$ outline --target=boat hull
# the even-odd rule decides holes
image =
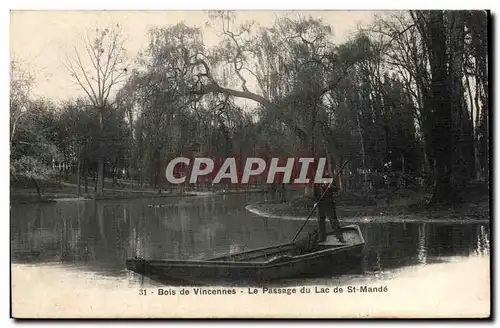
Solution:
[[[361,262],[364,240],[357,226],[344,227],[346,235],[356,235],[352,243],[342,244],[337,241],[333,235],[329,235],[327,241],[321,244],[311,252],[296,253],[296,243],[286,244],[243,252],[206,260],[198,261],[163,260],[128,259],[126,263],[129,270],[166,284],[191,285],[221,284],[226,285],[232,285],[269,283],[283,279],[296,278],[316,277],[326,275],[332,275],[358,268]]]

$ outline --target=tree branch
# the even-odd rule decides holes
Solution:
[[[81,70],[84,77],[91,91],[96,103],[99,104],[98,101],[98,99],[95,92],[93,87],[92,86],[91,82],[90,82],[84,67],[81,60],[80,56],[78,52],[75,46],[75,48],[74,48],[77,60],[77,65],[80,70]],[[78,81],[81,85],[83,89],[84,87],[83,83],[81,83],[79,78],[78,77],[78,73],[77,75],[75,71],[75,79],[76,77]]]

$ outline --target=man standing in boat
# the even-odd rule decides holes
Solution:
[[[326,240],[326,217],[328,217],[331,227],[334,232],[341,243],[345,243],[345,239],[344,239],[338,218],[336,213],[335,194],[338,190],[336,183],[334,178],[331,184],[325,183],[319,183],[315,184],[315,196],[318,202],[317,209],[317,213],[319,229],[319,241],[321,242]],[[327,173],[325,178],[331,178],[331,176]],[[324,196],[321,198],[322,194]]]

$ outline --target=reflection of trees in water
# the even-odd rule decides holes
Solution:
[[[418,240],[417,253],[417,257],[418,263],[423,264],[427,264],[427,255],[426,234],[426,223],[423,223],[418,226]]]
[[[170,206],[150,211],[154,214],[148,221],[159,219],[161,223],[161,229],[156,230],[151,245],[162,242],[164,254],[156,254],[156,256],[167,256],[171,258],[202,258],[229,252],[233,244],[238,244],[245,248],[255,245],[260,246],[266,242],[272,242],[274,238],[269,238],[270,233],[280,233],[280,228],[269,231],[261,226],[266,221],[259,218],[253,218],[251,214],[244,209],[244,204],[236,202],[223,202],[219,199],[211,198],[194,199],[189,205]],[[267,236],[261,237],[263,231]],[[149,232],[154,228],[150,226]],[[294,223],[289,226],[294,227]],[[291,238],[292,232],[288,237]]]
[[[427,248],[429,257],[464,256],[468,256],[474,253],[477,245],[479,236],[478,231],[482,225],[478,224],[461,224],[457,225],[445,224],[429,224],[427,228],[428,230],[428,246]]]
[[[11,236],[12,258],[15,261],[40,261],[43,254],[47,254],[51,261],[57,261],[59,257],[58,254],[59,251],[60,237],[56,230],[50,227],[50,220],[45,219],[49,216],[45,212],[44,208],[40,204],[26,205],[19,213],[15,208],[11,213]],[[22,215],[23,219],[18,219],[19,215]]]
[[[375,271],[375,276],[378,278],[383,278],[383,270],[381,262],[380,254],[380,250],[381,249],[377,248],[375,250],[375,264],[373,268],[374,273]]]
[[[490,231],[484,225],[476,226],[477,230],[477,240],[476,247],[475,251],[476,255],[489,255],[490,253],[490,239],[489,235]]]
[[[82,242],[85,238],[82,235],[82,228],[86,225],[81,223],[82,213],[81,213],[84,208],[81,204],[77,203],[70,206],[66,204],[55,205],[35,204],[31,206],[22,207],[22,216],[18,213],[13,213],[12,225],[13,229],[11,233],[13,238],[12,247],[13,259],[16,260],[16,257],[19,253],[37,255],[36,261],[51,261],[65,262],[86,261],[89,254],[87,247],[82,247]]]
[[[38,259],[31,261],[59,261],[86,265],[101,271],[124,272],[126,258],[137,256],[152,258],[203,258],[290,241],[304,221],[294,221],[262,218],[254,215],[245,210],[244,206],[251,201],[244,197],[227,196],[225,201],[220,197],[193,198],[157,200],[162,206],[152,208],[148,206],[153,200],[127,201],[97,201],[13,206],[11,223],[13,259],[21,258],[21,254],[40,253]],[[360,224],[366,241],[364,265],[367,271],[382,272],[392,268],[419,263],[429,263],[430,258],[449,255],[489,252],[489,227],[476,225],[448,225],[404,223]],[[312,219],[305,230],[316,228],[316,222]]]
[[[437,224],[425,222],[421,223],[411,223],[401,224],[395,223],[371,224],[366,228],[364,235],[366,240],[365,257],[365,266],[368,271],[373,270],[387,269],[416,264],[425,264],[449,256],[467,256],[478,252],[487,253],[489,249],[489,234],[487,225],[471,224]]]
[[[128,234],[127,210],[120,206],[98,202],[71,202],[52,205],[39,205],[42,209],[38,217],[45,218],[38,231],[50,231],[51,238],[46,238],[41,241],[43,245],[34,245],[34,250],[42,252],[41,256],[47,260],[53,258],[64,263],[92,264],[92,262],[109,263],[117,262],[112,260],[127,255],[128,247],[124,247],[127,241],[122,238]],[[30,220],[24,220],[30,217],[31,213],[26,213],[24,218],[19,221],[20,235],[25,235],[30,240],[40,243],[30,230],[33,225]]]
[[[366,244],[365,251],[364,267],[366,271],[375,273],[379,275],[389,269],[395,268],[410,264],[414,264],[417,252],[418,231],[416,224],[402,224],[389,222],[391,223],[374,223],[362,225]]]
[[[151,239],[143,245],[151,250],[149,256],[156,258],[196,258],[200,259],[234,251],[237,244],[240,250],[264,246],[278,242],[290,241],[300,222],[295,222],[279,220],[267,220],[250,214],[243,206],[247,203],[224,201],[217,197],[192,199],[188,204],[182,203],[159,207],[145,207],[148,218],[143,221],[147,226],[144,231],[151,232]]]
[[[95,207],[95,213],[94,217],[96,217],[99,228],[100,237],[101,237],[105,244],[105,246],[107,246],[106,233],[105,234],[104,219],[104,207],[103,203],[99,202],[96,202]]]
[[[135,255],[151,258],[184,258],[189,257],[193,249],[206,246],[206,242],[209,240],[217,226],[214,226],[200,222],[200,218],[206,216],[202,213],[210,213],[212,209],[209,203],[196,203],[195,206],[186,206],[181,201],[177,204],[169,204],[164,206],[150,207],[146,204],[139,204],[140,216],[131,215],[131,226],[137,226],[131,239],[136,242],[131,243],[132,247],[141,247],[141,249],[136,251]],[[199,231],[207,231],[205,239]],[[137,205],[130,210],[137,212]],[[137,242],[138,239],[143,242]]]
[[[59,228],[61,244],[61,262],[72,262],[86,260],[85,256],[86,252],[80,252],[82,246],[79,241],[81,240],[80,222],[81,216],[80,217],[79,202],[75,206],[71,207],[65,206],[61,208],[62,213],[61,216],[67,218],[71,218],[74,214],[75,218],[74,220],[69,219],[58,221],[60,228]]]

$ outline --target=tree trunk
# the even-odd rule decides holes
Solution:
[[[466,83],[467,91],[469,96],[470,108],[470,121],[472,137],[473,146],[474,166],[475,170],[474,175],[474,179],[478,181],[481,177],[481,171],[480,167],[479,152],[476,137],[477,133],[476,130],[477,126],[474,125],[474,117],[475,119],[474,110],[476,104],[471,90],[469,77],[466,76]],[[479,108],[476,107],[476,117],[479,113]]]
[[[84,192],[87,193],[88,193],[88,163],[86,159],[84,161],[84,170],[83,168],[84,176]]]
[[[37,197],[40,202],[42,199],[42,194],[41,189],[36,179],[32,178],[31,180],[32,180],[36,188],[37,192]]]
[[[114,187],[117,183],[117,176],[118,170],[116,164],[116,159],[113,164],[112,173],[112,184]]]
[[[97,182],[96,192],[98,195],[102,195],[103,194],[104,184],[104,161],[101,157],[98,161],[98,165]]]
[[[462,11],[446,11],[446,21],[448,22],[449,46],[448,84],[447,88],[449,97],[450,107],[450,145],[453,150],[449,155],[452,159],[452,165],[450,169],[450,182],[453,190],[452,197],[456,197],[464,188],[466,184],[471,178],[471,172],[470,168],[473,163],[473,157],[470,156],[468,122],[469,118],[464,99],[465,92],[463,84],[463,73],[465,26]]]
[[[97,195],[101,195],[103,194],[104,184],[104,153],[103,140],[102,142],[103,136],[103,116],[104,106],[99,107],[99,141],[98,145],[99,147],[98,154],[99,152],[98,162],[98,166],[96,192]]]
[[[77,191],[77,195],[80,195],[80,191],[81,179],[80,180],[81,173],[81,169],[80,150],[80,146],[77,146],[77,164],[76,177]]]
[[[488,106],[488,102],[487,104],[488,99],[487,90],[482,87],[482,93],[481,102],[482,104],[480,130],[481,128],[481,143],[483,162],[483,172],[484,178],[488,181],[490,177],[489,168],[490,155],[489,152],[489,143],[490,139],[489,134],[489,127]]]
[[[435,123],[432,129],[433,141],[433,145],[435,150],[436,168],[437,175],[431,203],[434,204],[449,202],[453,189],[451,183],[452,153],[452,124],[451,109],[449,95],[450,94],[447,70],[447,56],[446,51],[447,47],[446,40],[444,19],[442,11],[431,11],[429,15],[428,31],[429,31],[428,49],[432,76],[431,82],[432,100],[434,111]]]
[[[310,141],[310,146],[311,152],[313,155],[314,158],[315,150],[315,129],[316,123],[317,109],[316,104],[315,102],[312,106],[311,117],[311,129],[310,134],[311,132]]]
[[[363,134],[361,130],[360,122],[359,117],[359,113],[356,113],[357,123],[358,132],[360,137],[361,147],[362,159],[364,184],[363,187],[366,188],[367,186],[367,178],[365,154],[365,150]]]
[[[68,157],[65,154],[64,157],[64,164],[63,166],[64,174],[67,182],[69,179],[69,165],[68,163],[70,162]]]

